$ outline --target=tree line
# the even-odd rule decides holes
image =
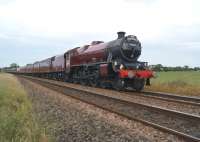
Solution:
[[[155,71],[200,71],[200,67],[190,67],[186,65],[184,66],[178,66],[174,67],[164,66],[161,64],[157,64],[155,65],[149,65],[149,68]],[[19,66],[19,65],[15,63],[11,63],[9,67],[0,68],[0,71],[16,71]]]
[[[11,63],[9,67],[0,68],[0,72],[4,71],[7,72],[11,72],[16,71],[19,66],[17,63],[12,63],[12,65]]]
[[[200,67],[189,67],[188,65],[182,66],[171,67],[169,66],[164,66],[161,64],[157,64],[155,65],[151,65],[149,66],[152,70],[157,71],[200,71]]]

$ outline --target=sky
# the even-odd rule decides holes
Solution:
[[[91,41],[96,40],[110,41],[116,39],[118,31],[124,31],[128,34],[136,35],[142,44],[142,54],[139,60],[149,62],[149,64],[162,64],[168,66],[181,66],[188,65],[192,67],[196,66],[200,66],[200,1],[198,0],[0,0],[0,67],[8,66],[14,62],[21,66],[53,56],[64,53],[69,49],[91,43]]]

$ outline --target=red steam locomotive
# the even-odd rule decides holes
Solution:
[[[32,64],[28,64],[24,67],[18,68],[17,73],[33,76],[61,80],[69,82],[78,83],[85,85],[105,87],[113,87],[114,89],[121,90],[130,87],[138,91],[142,90],[146,81],[146,85],[150,85],[150,80],[153,76],[153,72],[147,68],[147,62],[139,62],[138,59],[141,54],[141,44],[135,35],[131,35],[125,36],[125,32],[118,32],[118,38],[114,40],[109,42],[97,41],[93,41],[90,45],[86,45],[82,47],[79,47],[72,49],[61,55],[52,57]]]

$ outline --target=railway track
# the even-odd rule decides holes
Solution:
[[[199,98],[196,98],[188,97],[188,100],[186,96],[177,96],[173,97],[173,96],[171,93],[168,97],[168,94],[163,93],[145,92],[137,93],[139,92],[124,92],[124,96],[126,96],[130,98],[132,100],[138,101],[139,102],[148,104],[158,106],[169,109],[177,111],[179,111],[196,115],[200,116],[200,103],[198,102]]]
[[[171,94],[172,97],[170,99],[170,95],[169,97],[165,97],[165,96],[166,93],[162,93],[165,94],[163,95],[160,93],[154,93],[155,95],[150,95],[150,93],[153,94],[153,93],[154,92],[141,92],[141,93],[129,91],[117,91],[110,89],[96,88],[85,86],[84,86],[77,84],[73,84],[73,86],[75,86],[81,89],[83,89],[87,91],[91,91],[95,93],[97,92],[102,93],[104,93],[108,95],[114,95],[120,97],[118,98],[126,99],[130,101],[132,101],[140,103],[154,106],[158,106],[164,108],[172,110],[179,111],[191,114],[200,116],[200,105],[197,101],[199,98],[193,102],[191,99],[188,101],[181,99],[182,98],[181,96],[177,96],[179,97],[178,99],[174,98]],[[186,97],[186,96],[184,97],[185,99]],[[68,84],[69,86],[69,83]]]
[[[174,94],[159,92],[158,92],[145,91],[141,92],[141,94],[147,97],[157,98],[159,99],[168,100],[176,102],[181,102],[186,104],[190,104],[200,106],[200,98],[196,97],[186,96],[182,96]]]
[[[23,77],[40,84],[44,86],[74,98],[96,106],[109,111],[123,116],[129,119],[137,121],[145,124],[160,130],[177,136],[181,139],[188,141],[200,141],[200,116],[190,114],[172,110],[162,108],[144,104],[134,102],[127,99],[124,99],[114,95],[108,95],[96,92],[87,91],[85,90],[81,90],[75,87],[68,86],[61,82],[44,79],[35,78],[31,77]]]

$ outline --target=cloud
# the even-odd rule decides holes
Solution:
[[[14,2],[16,0],[1,0],[0,3],[0,5],[4,5]]]
[[[133,34],[137,35],[143,46],[142,60],[150,61],[151,64],[158,63],[184,65],[184,64],[195,65],[200,65],[197,60],[200,60],[200,58],[197,54],[199,50],[200,32],[199,28],[200,24],[200,11],[199,9],[200,1],[196,0],[170,0],[166,1],[162,0],[100,0],[70,0],[72,1],[60,0],[9,0],[0,3],[0,48],[9,55],[9,51],[13,49],[17,51],[23,50],[24,58],[19,57],[20,54],[11,54],[19,63],[30,62],[35,59],[37,60],[60,53],[74,47],[90,43],[93,40],[100,40],[109,41],[116,38],[116,31],[123,30],[129,34]],[[2,60],[2,51],[0,54],[1,60],[12,62],[12,58],[7,59],[7,57]],[[49,53],[49,47],[53,52]],[[35,55],[31,55],[33,50]],[[187,58],[183,55],[188,54]],[[169,59],[167,54],[171,55]],[[35,56],[38,58],[33,58]]]

